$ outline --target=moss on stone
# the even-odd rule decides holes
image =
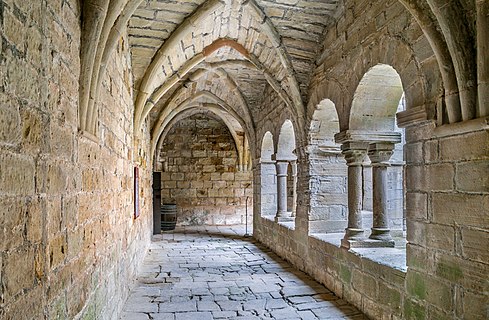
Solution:
[[[409,320],[412,319],[420,320],[421,319],[425,319],[426,317],[426,312],[425,307],[413,301],[407,300],[406,300],[404,304],[404,308],[405,318]]]
[[[420,299],[425,299],[426,297],[426,291],[427,293],[425,281],[422,275],[414,272],[412,272],[408,274],[407,282],[407,286],[408,292],[409,293]]]
[[[463,277],[463,272],[461,268],[457,265],[451,262],[447,261],[439,261],[436,267],[436,274],[441,277],[447,279],[451,281],[457,281],[461,278]]]
[[[340,277],[345,283],[349,283],[351,282],[352,274],[350,268],[344,265],[341,265],[340,270]]]

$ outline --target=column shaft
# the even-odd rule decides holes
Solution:
[[[393,241],[390,233],[388,211],[387,205],[388,203],[388,182],[387,169],[390,165],[389,160],[392,155],[394,147],[394,143],[375,143],[370,145],[368,154],[372,164],[373,186],[373,225],[370,239],[381,241],[377,245],[384,246],[394,246],[394,241]]]
[[[349,248],[357,246],[362,246],[362,243],[365,239],[362,218],[362,202],[363,192],[362,183],[363,181],[362,166],[367,153],[367,146],[363,143],[358,143],[348,142],[342,145],[342,151],[348,166],[348,178],[347,182],[348,186],[348,224],[345,231],[345,235],[340,244],[344,247]]]
[[[348,168],[348,229],[359,231],[362,229],[362,218],[361,214],[363,201],[362,200],[363,193],[362,184],[362,165],[349,165]]]
[[[277,176],[277,212],[275,220],[277,221],[286,220],[290,218],[287,210],[287,175],[288,161],[281,161],[277,160],[276,164]]]

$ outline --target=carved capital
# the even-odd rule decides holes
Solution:
[[[374,143],[369,145],[368,153],[372,166],[390,166],[389,161],[393,153],[394,147],[395,146],[393,143],[385,142],[378,143]]]
[[[289,161],[283,161],[277,160],[275,164],[277,173],[277,176],[287,176],[288,162]]]
[[[367,149],[347,149],[342,152],[346,161],[348,166],[359,166],[363,164],[365,160],[367,153]]]

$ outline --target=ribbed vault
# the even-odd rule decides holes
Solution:
[[[81,56],[79,128],[83,132],[97,136],[98,119],[97,99],[107,62],[122,35],[128,33],[131,50],[135,111],[134,131],[137,136],[141,134],[141,128],[151,115],[150,125],[158,124],[157,118],[180,104],[175,95],[180,96],[191,86],[201,86],[208,81],[219,83],[219,88],[201,89],[211,92],[229,106],[242,120],[244,129],[252,140],[257,116],[263,109],[267,89],[271,88],[288,109],[297,124],[298,133],[306,132],[308,113],[305,106],[315,104],[325,98],[318,90],[318,77],[328,65],[328,32],[359,13],[350,11],[351,3],[338,0],[192,0],[185,1],[167,0],[85,0],[83,4]],[[439,108],[439,124],[468,120],[489,114],[486,100],[489,95],[487,75],[488,58],[483,50],[473,50],[477,46],[485,48],[489,35],[483,27],[489,10],[486,0],[477,0],[474,4],[466,1],[416,0],[398,0],[415,19],[423,31],[435,55],[443,83],[444,96]],[[341,121],[345,122],[351,106],[335,101]],[[477,18],[464,15],[464,10],[475,11]],[[334,81],[341,83],[341,79],[324,79],[323,83]],[[407,87],[407,100],[413,96]],[[371,67],[365,59],[365,69]],[[155,133],[155,126],[149,129]]]

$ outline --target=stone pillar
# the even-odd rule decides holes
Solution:
[[[276,222],[290,220],[290,216],[287,210],[287,177],[288,161],[278,160],[275,162],[277,174],[277,213],[275,219]]]
[[[294,217],[296,216],[297,200],[297,184],[298,178],[297,173],[298,169],[297,165],[297,161],[292,161],[291,163],[293,182],[293,192],[292,211],[291,216]]]
[[[376,246],[394,247],[394,241],[393,241],[390,233],[388,211],[387,205],[388,185],[387,169],[390,165],[389,160],[393,153],[394,143],[386,142],[378,142],[369,145],[368,155],[371,161],[372,166],[373,184],[373,225],[370,239],[376,240]]]
[[[362,198],[363,194],[362,183],[362,165],[367,154],[367,144],[360,142],[347,142],[342,145],[342,152],[347,162],[348,170],[348,226],[346,229],[345,235],[340,244],[345,248],[360,247],[365,239],[362,221]]]

